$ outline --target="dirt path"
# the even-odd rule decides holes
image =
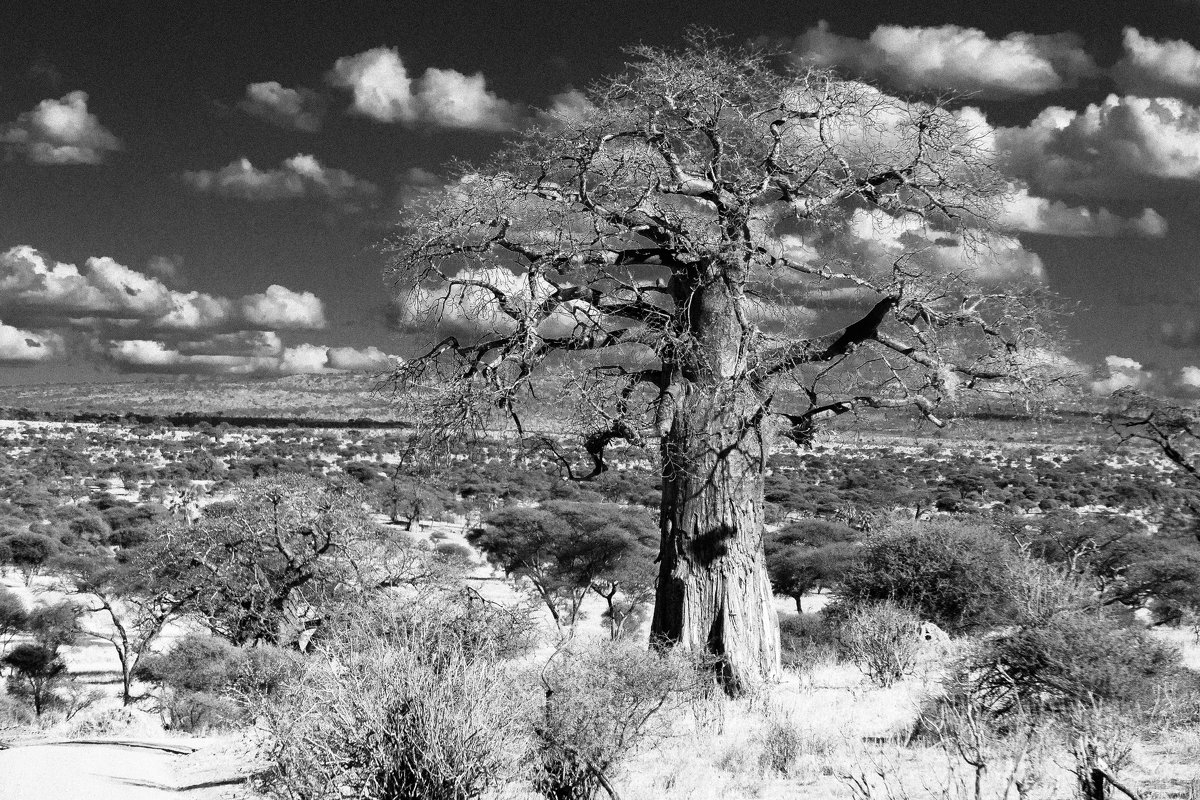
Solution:
[[[238,788],[225,781],[196,781],[188,777],[184,768],[187,756],[147,748],[116,746],[109,744],[20,745],[0,752],[0,800],[180,800],[215,800],[232,795]]]

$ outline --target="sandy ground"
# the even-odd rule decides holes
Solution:
[[[197,748],[190,754],[184,755],[153,749],[99,743],[83,744],[43,744],[35,742],[0,751],[0,800],[160,800],[183,797],[193,800],[242,800],[253,796],[244,781],[261,766],[251,736],[236,733],[214,738],[172,738],[163,742]]]
[[[162,800],[169,797],[178,797],[176,774],[182,756],[155,750],[104,745],[43,745],[11,748],[0,752],[0,800]]]

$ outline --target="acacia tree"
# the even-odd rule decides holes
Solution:
[[[378,547],[383,537],[364,510],[362,498],[346,487],[310,478],[284,475],[278,478],[260,479],[238,486],[230,502],[210,505],[195,525],[164,528],[160,535],[139,549],[148,568],[143,578],[157,596],[184,600],[182,612],[201,616],[213,631],[238,645],[258,642],[285,645],[304,640],[304,633],[326,607],[358,589],[360,550]]]
[[[83,599],[81,610],[89,613],[78,618],[77,625],[80,634],[107,642],[112,646],[121,667],[122,679],[122,703],[127,706],[139,699],[132,692],[134,675],[139,663],[151,650],[166,626],[180,617],[201,591],[198,586],[177,585],[173,582],[155,582],[151,577],[162,565],[155,563],[163,551],[158,547],[126,549],[119,560],[107,557],[74,557],[61,560],[54,564],[67,592]]]
[[[576,410],[594,476],[606,469],[605,448],[615,440],[659,439],[663,482],[658,586],[651,633],[657,642],[715,654],[728,688],[735,691],[778,674],[778,632],[763,555],[763,474],[777,435],[805,441],[819,420],[863,408],[912,408],[935,422],[938,402],[996,380],[1012,391],[1025,348],[1041,340],[1033,302],[1016,288],[980,285],[965,260],[1007,186],[991,165],[991,141],[972,116],[943,103],[904,102],[829,73],[778,66],[765,54],[728,48],[696,36],[683,51],[638,48],[628,70],[593,87],[586,110],[531,128],[482,167],[464,169],[447,191],[411,207],[388,242],[400,323],[450,334],[398,368],[394,383],[442,431],[495,426],[504,418],[523,433],[522,408]],[[870,221],[905,231],[885,262],[840,245],[845,234]]]
[[[485,519],[483,525],[468,533],[468,540],[500,565],[507,574],[527,579],[535,592],[545,603],[557,627],[574,626],[584,599],[590,590],[607,599],[612,638],[618,638],[624,618],[637,609],[638,571],[630,569],[627,561],[647,554],[646,534],[654,529],[641,510],[603,503],[549,502],[538,508],[510,508],[494,512]]]
[[[804,614],[802,601],[805,594],[822,586],[836,585],[859,554],[861,534],[848,526],[819,519],[810,519],[792,524],[766,537],[765,550],[768,571],[773,590],[794,600],[798,614]]]

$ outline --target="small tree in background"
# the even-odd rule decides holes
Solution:
[[[25,628],[34,641],[17,645],[2,660],[11,670],[8,680],[9,693],[29,700],[39,718],[58,698],[57,691],[68,677],[66,665],[60,655],[61,648],[77,641],[77,621],[80,609],[69,603],[36,605],[28,614],[25,621]]]
[[[31,532],[10,535],[0,540],[0,550],[7,562],[20,571],[27,586],[35,577],[60,549],[57,540],[43,534]]]
[[[444,511],[448,498],[445,492],[418,478],[410,477],[395,477],[385,483],[377,484],[379,501],[393,524],[397,524],[402,516],[406,521],[406,531],[420,530],[422,521],[436,516]]]
[[[166,625],[183,614],[188,605],[197,598],[199,587],[189,588],[170,582],[156,582],[151,578],[158,564],[152,562],[159,551],[136,548],[122,552],[122,561],[104,556],[80,556],[56,560],[55,567],[68,591],[85,603],[83,610],[101,617],[104,623],[98,625],[80,616],[79,633],[108,642],[113,648],[121,667],[123,704],[128,706],[137,699],[132,693],[132,681],[139,662],[150,650]]]
[[[1187,614],[1200,611],[1200,550],[1192,538],[1172,537],[1163,531],[1153,534],[1140,522],[1122,517],[1057,515],[1011,525],[1013,539],[1032,556],[1088,579],[1105,605],[1149,609],[1156,624],[1176,623]]]
[[[816,588],[836,586],[854,561],[860,554],[860,533],[844,524],[817,519],[799,521],[767,535],[765,547],[767,566],[774,593],[795,599],[798,614],[803,614],[802,597]]]
[[[544,601],[558,627],[574,625],[584,597],[593,589],[609,600],[611,610],[618,616],[628,612],[612,604],[622,581],[632,582],[631,591],[640,591],[645,576],[630,567],[631,560],[650,557],[655,528],[644,510],[604,503],[548,502],[537,508],[520,507],[500,510],[488,516],[481,527],[470,532],[467,539],[483,551],[509,575],[528,579],[535,592]]]
[[[0,587],[0,655],[2,655],[13,637],[27,628],[29,615],[23,603],[16,594],[6,588]]]
[[[66,666],[55,649],[39,644],[19,644],[4,657],[3,662],[12,670],[8,680],[8,692],[14,696],[27,698],[33,706],[36,716],[40,718],[56,697],[55,691],[66,676]]]

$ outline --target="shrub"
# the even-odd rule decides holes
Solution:
[[[237,648],[225,640],[217,637],[201,635],[188,635],[178,639],[166,653],[146,655],[136,670],[136,677],[140,680],[182,691],[206,691],[231,685],[238,670]]]
[[[433,550],[443,556],[452,563],[465,566],[473,563],[474,559],[474,555],[470,548],[457,543],[444,541],[438,543]]]
[[[326,638],[335,650],[355,642],[383,644],[394,647],[406,647],[418,641],[431,658],[436,660],[440,653],[463,653],[472,661],[510,661],[526,655],[538,644],[536,613],[533,604],[501,605],[484,600],[472,590],[433,590],[423,586],[421,591],[400,601],[385,596],[351,607],[345,606],[323,626],[329,632]],[[325,639],[317,638],[317,644],[325,644]]]
[[[803,742],[802,733],[791,718],[776,708],[768,713],[764,724],[754,736],[759,748],[759,763],[765,772],[788,776],[795,767]]]
[[[921,619],[911,611],[889,600],[879,604],[862,606],[851,613],[840,623],[839,636],[846,656],[862,670],[874,683],[886,687],[912,673],[916,666],[921,652]]]
[[[530,741],[528,722],[532,697],[520,689],[507,662],[497,659],[507,638],[487,629],[489,616],[471,613],[459,614],[417,603],[410,607],[376,608],[341,635],[322,643],[303,674],[264,704],[263,712],[274,738],[273,767],[267,781],[290,796],[304,800],[351,795],[366,800],[392,798],[459,800],[478,796],[511,780],[529,759]]]
[[[29,725],[34,723],[35,719],[34,713],[27,704],[14,697],[7,695],[0,695],[0,728]]]
[[[262,697],[269,695],[300,670],[301,654],[273,647],[237,647],[222,639],[209,636],[191,635],[180,638],[166,653],[144,656],[135,669],[133,677],[158,686],[157,701],[165,724],[174,730],[194,731],[235,724],[246,719],[249,712]]]
[[[1120,626],[1109,617],[1093,610],[1066,610],[986,640],[966,659],[962,680],[984,708],[998,716],[1015,712],[1057,712],[1085,703],[1099,702],[1124,707],[1153,706],[1160,691],[1184,677],[1178,652],[1140,628]]]
[[[781,615],[779,620],[782,661],[785,667],[803,669],[815,663],[835,658],[838,645],[834,630],[823,616],[816,614],[798,614],[796,615]]]
[[[542,673],[545,696],[541,719],[535,727],[538,749],[534,785],[542,795],[553,800],[584,800],[592,797],[634,749],[664,733],[663,719],[672,708],[695,697],[710,682],[695,662],[674,651],[660,653],[632,643],[614,642],[600,646],[571,644],[559,651]]]
[[[833,613],[845,615],[858,604],[889,601],[908,607],[921,616],[952,632],[976,630],[1012,621],[1015,573],[1021,558],[997,532],[986,526],[954,520],[925,523],[902,523],[867,541],[859,561],[848,569],[842,580],[842,608]]]

